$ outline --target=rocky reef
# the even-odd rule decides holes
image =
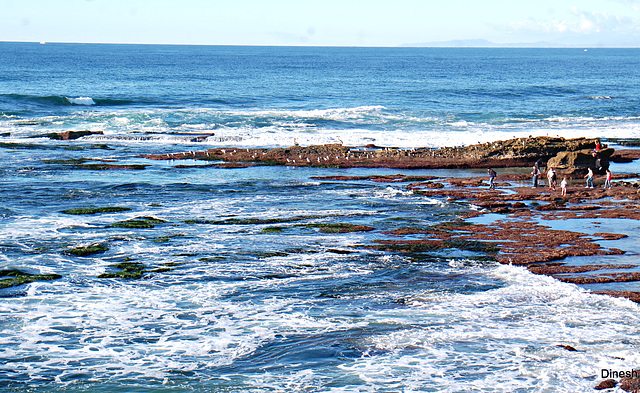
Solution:
[[[361,147],[352,147],[335,144],[266,149],[215,148],[204,151],[146,155],[145,158],[155,160],[170,160],[191,159],[211,161],[216,167],[245,167],[259,165],[318,166],[349,168],[347,167],[382,167],[404,169],[469,168],[482,168],[527,167],[535,164],[546,165],[547,161],[567,175],[586,173],[586,167],[605,168],[614,153],[613,149],[601,149],[597,158],[591,154],[599,143],[596,139],[579,138],[575,139],[567,139],[556,137],[529,137],[457,147],[446,147],[438,149],[420,148],[409,149],[399,148],[385,148],[372,145]]]
[[[552,276],[561,281],[580,285],[640,282],[640,273],[636,264],[593,263],[593,258],[584,260],[584,264],[578,264],[574,258],[570,265],[563,261],[570,257],[593,257],[625,254],[626,250],[604,246],[612,240],[624,239],[632,234],[596,232],[588,234],[578,229],[583,223],[618,218],[640,220],[640,185],[625,178],[638,175],[617,175],[611,189],[601,187],[602,178],[596,177],[596,189],[585,189],[582,182],[571,182],[565,196],[558,190],[529,186],[529,175],[512,173],[498,174],[496,190],[488,189],[487,178],[431,178],[416,182],[413,177],[401,175],[357,177],[339,176],[319,177],[313,178],[322,181],[372,181],[402,184],[418,196],[445,198],[451,202],[465,203],[477,208],[450,221],[427,227],[407,227],[384,233],[389,237],[376,240],[362,247],[382,251],[414,254],[439,252],[441,250],[454,249],[479,253],[500,263],[524,266],[533,273]],[[640,291],[599,290],[600,293],[640,302]],[[575,228],[554,228],[554,222],[575,220]],[[489,223],[483,217],[488,214],[493,215]]]

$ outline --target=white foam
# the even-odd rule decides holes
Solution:
[[[573,285],[561,283],[549,277],[533,275],[523,268],[510,266],[500,266],[491,270],[490,275],[506,282],[506,286],[490,291],[471,294],[426,294],[423,298],[415,298],[411,312],[421,326],[405,329],[396,329],[391,333],[362,339],[360,345],[373,351],[383,351],[382,355],[364,357],[344,367],[345,371],[355,373],[373,385],[395,383],[399,391],[409,386],[417,390],[425,388],[451,392],[481,390],[513,391],[521,389],[560,391],[586,391],[594,388],[600,368],[631,369],[640,358],[634,345],[629,345],[640,326],[637,305],[629,301],[589,294]],[[403,310],[384,313],[389,323],[402,324],[406,317]],[[571,345],[583,352],[569,352],[556,345]],[[371,317],[379,321],[383,316]]]
[[[398,196],[409,196],[413,195],[413,191],[404,190],[389,186],[383,189],[374,191],[374,197],[378,198],[389,199],[394,198]]]
[[[73,113],[66,116],[52,116],[34,119],[2,120],[0,132],[8,132],[17,137],[59,130],[101,130],[105,135],[85,137],[86,140],[164,144],[171,143],[248,147],[284,147],[298,144],[303,146],[336,143],[352,146],[374,145],[403,148],[457,146],[530,136],[595,137],[640,138],[639,117],[625,117],[553,116],[541,119],[521,118],[504,119],[498,122],[435,117],[431,114],[398,113],[381,106],[360,106],[362,107],[309,110],[249,110],[225,111],[207,108],[192,109],[116,110],[109,108]],[[92,104],[89,97],[70,98],[80,104]],[[206,138],[194,141],[193,130],[201,131]],[[336,128],[341,122],[345,123],[345,128]],[[329,120],[337,123],[326,124],[321,120]],[[180,131],[190,134],[180,136]]]
[[[237,116],[250,117],[272,116],[278,118],[278,117],[293,118],[311,118],[333,120],[343,120],[359,118],[363,115],[371,114],[376,115],[380,115],[382,111],[388,109],[383,106],[371,105],[373,106],[363,106],[348,108],[334,108],[326,109],[304,110],[269,110],[247,111],[229,111],[228,114]]]
[[[88,105],[86,106],[96,105],[95,101],[90,97],[79,97],[75,98],[65,97],[70,103],[77,105]]]
[[[324,298],[300,296],[291,291],[278,292],[302,282],[315,283],[373,274],[377,270],[347,256],[323,253],[206,265],[182,273],[182,281],[170,282],[158,276],[140,282],[96,281],[80,287],[64,280],[30,286],[29,297],[3,299],[0,313],[12,316],[0,325],[0,343],[5,358],[26,359],[35,354],[46,357],[47,361],[12,361],[11,372],[27,372],[36,379],[55,370],[60,384],[72,383],[74,369],[69,367],[70,360],[81,362],[87,378],[100,380],[149,378],[170,383],[175,379],[175,371],[205,377],[209,369],[249,358],[265,344],[274,343],[283,338],[345,335],[348,346],[362,355],[339,360],[334,375],[320,368],[306,368],[306,372],[294,370],[300,365],[286,364],[293,372],[278,372],[263,379],[248,378],[258,388],[283,391],[290,387],[319,390],[328,389],[325,381],[348,376],[354,382],[337,389],[341,391],[391,390],[406,391],[432,389],[449,392],[480,390],[512,391],[530,389],[564,391],[585,391],[595,385],[592,377],[601,368],[625,369],[640,361],[635,344],[640,325],[639,307],[630,301],[589,294],[575,286],[543,276],[534,276],[522,267],[486,265],[455,260],[439,267],[434,264],[431,271],[445,277],[463,275],[501,283],[497,289],[474,293],[433,292],[429,287],[408,297],[403,307],[361,307],[362,301],[373,298],[388,303],[395,296],[387,291],[354,291],[338,303],[327,303]],[[257,279],[250,276],[273,272],[298,271],[289,278]],[[236,270],[245,272],[245,280],[209,280],[205,277],[224,277]],[[407,263],[387,255],[376,259],[381,264]],[[555,346],[559,344],[573,345],[583,352],[569,352]],[[142,256],[154,252],[150,247],[131,250]],[[209,234],[221,238],[219,229]],[[214,237],[199,243],[215,243]],[[268,296],[251,296],[260,293],[273,294]],[[156,250],[159,257],[168,251]]]

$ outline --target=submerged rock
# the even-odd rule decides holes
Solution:
[[[109,250],[109,248],[103,245],[91,245],[93,246],[79,247],[65,250],[64,253],[69,255],[82,256],[87,256],[100,253],[103,253]]]
[[[89,170],[118,170],[116,169],[125,170],[142,170],[146,169],[148,165],[144,164],[112,164],[97,163],[93,164],[79,164],[74,167],[78,169]]]
[[[117,212],[130,211],[132,208],[124,207],[86,207],[82,208],[67,209],[62,211],[62,213],[72,215],[91,215],[101,213],[110,213]]]
[[[98,275],[98,278],[111,278],[134,279],[138,279],[142,278],[145,273],[160,273],[170,271],[174,269],[167,267],[163,268],[149,269],[143,264],[138,262],[133,262],[127,261],[116,264],[110,265],[111,268],[119,269],[119,271],[104,273]]]
[[[283,232],[285,228],[283,227],[267,227],[262,230],[262,233],[269,234],[281,233]]]
[[[98,278],[116,278],[133,279],[137,279],[141,278],[146,269],[142,263],[134,262],[121,262],[123,263],[114,264],[109,267],[115,268],[121,270],[116,272],[105,273],[98,275]]]
[[[130,220],[120,221],[110,225],[111,227],[132,228],[154,228],[156,223],[157,224],[167,223],[168,221],[152,217],[146,216],[140,216]]]
[[[67,131],[59,133],[53,133],[41,134],[33,136],[33,138],[37,138],[46,137],[50,139],[57,140],[73,140],[78,139],[85,136],[92,135],[103,135],[103,131],[93,131],[86,130],[82,131]]]
[[[572,352],[577,352],[578,350],[573,347],[569,345],[566,345],[560,344],[555,346],[566,350]]]
[[[5,270],[0,270],[0,289],[21,285],[37,281],[46,281],[59,279],[63,276],[56,274],[33,274],[25,272],[15,269],[9,269]]]
[[[313,219],[325,218],[335,216],[333,215],[304,215],[300,216],[271,218],[229,218],[221,220],[193,219],[185,220],[184,223],[189,224],[227,225],[256,225],[269,224],[288,223]]]
[[[310,228],[319,228],[321,232],[326,233],[344,233],[355,232],[372,231],[376,229],[369,226],[359,225],[344,223],[319,223],[315,224],[307,224],[303,226]]]

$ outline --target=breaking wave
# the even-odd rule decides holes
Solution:
[[[118,99],[108,98],[100,99],[87,96],[82,96],[74,97],[70,96],[46,95],[1,94],[0,95],[0,103],[12,104],[21,106],[28,105],[39,107],[59,107],[80,105],[85,106],[126,106],[136,103],[131,100]]]
[[[90,97],[81,97],[73,98],[65,97],[71,104],[80,105],[85,105],[89,106],[92,105],[96,105],[96,102]]]

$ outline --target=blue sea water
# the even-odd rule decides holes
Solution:
[[[591,391],[602,369],[629,369],[638,365],[638,306],[628,301],[600,296],[517,267],[499,265],[453,250],[438,255],[377,252],[361,246],[389,237],[384,231],[410,226],[427,227],[470,210],[472,206],[414,195],[401,184],[320,181],[315,176],[393,174],[397,170],[261,167],[238,169],[177,166],[185,162],[144,160],[141,154],[202,150],[216,146],[239,148],[341,143],[354,146],[440,147],[532,135],[559,135],[567,137],[640,138],[640,49],[479,49],[229,47],[0,43],[0,268],[60,274],[62,278],[0,290],[0,389],[18,392],[236,392],[287,391],[324,392],[502,391],[506,392]],[[125,260],[144,264],[151,271],[139,280],[97,277]],[[324,233],[312,224],[320,223],[362,224],[376,228],[370,232]],[[152,228],[112,228],[113,223],[146,215],[167,221]],[[86,215],[67,215],[62,210],[89,206],[123,206],[131,211]],[[146,164],[140,171],[78,169],[77,163]],[[54,141],[41,135],[70,130],[103,131],[75,141]],[[109,251],[85,257],[67,255],[65,249],[96,244],[107,246]],[[446,171],[403,171],[415,175],[457,175]],[[556,345],[572,345],[581,351],[569,352]],[[620,230],[638,231],[637,221]]]
[[[31,135],[43,130],[96,129],[113,138],[148,135],[180,135],[191,131],[216,133],[204,143],[250,146],[290,146],[295,138],[301,144],[336,142],[355,145],[371,142],[383,146],[439,146],[532,135],[601,136],[614,132],[617,137],[638,137],[640,90],[640,49],[495,49],[368,48],[213,47],[2,43],[0,127],[16,136]]]

